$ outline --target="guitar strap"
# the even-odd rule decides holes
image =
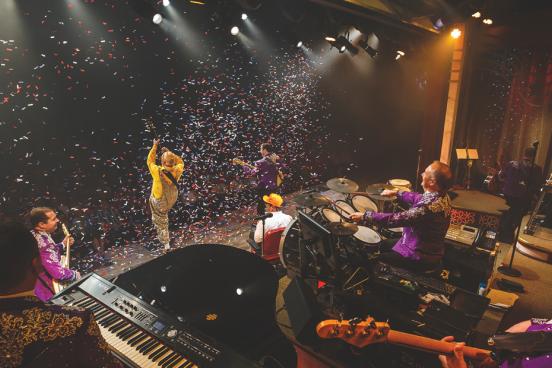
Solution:
[[[44,286],[53,294],[55,295],[56,294],[52,287],[50,287],[50,285],[42,279],[42,276],[41,278],[39,274],[38,278],[39,280],[43,285]],[[46,269],[45,272],[47,273]]]
[[[163,169],[162,170],[162,171],[169,180],[178,188],[178,183],[175,177],[169,172]]]

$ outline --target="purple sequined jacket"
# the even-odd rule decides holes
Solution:
[[[261,188],[271,190],[275,189],[277,187],[276,183],[276,179],[278,167],[274,160],[271,160],[268,156],[254,162],[255,169],[250,168],[246,166],[243,167],[246,175],[256,174],[258,179],[258,187]]]
[[[35,294],[40,300],[45,301],[49,300],[53,295],[52,279],[63,281],[74,281],[77,277],[77,273],[70,269],[63,267],[60,262],[60,256],[63,248],[63,244],[59,243],[56,244],[48,233],[31,230],[31,232],[37,241],[41,260],[44,271],[40,273],[39,278],[35,285]]]
[[[399,191],[397,195],[398,200],[412,206],[408,210],[396,213],[382,213],[370,211],[366,211],[364,215],[364,222],[368,224],[373,223],[387,228],[403,227],[403,235],[392,249],[406,258],[433,263],[440,261],[444,253],[444,246],[443,241],[449,226],[451,206],[450,199],[446,193],[432,192],[427,192],[423,194]]]

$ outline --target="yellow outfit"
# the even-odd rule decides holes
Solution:
[[[157,147],[155,144],[148,154],[147,162],[150,173],[153,179],[152,189],[149,201],[152,217],[152,221],[156,229],[159,241],[164,245],[165,249],[170,249],[170,243],[168,213],[175,203],[178,196],[178,189],[166,175],[161,171],[165,170],[171,173],[178,182],[184,170],[183,160],[178,156],[174,155],[176,163],[172,168],[166,168],[155,164]]]

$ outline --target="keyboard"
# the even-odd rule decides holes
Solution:
[[[194,368],[209,367],[258,367],[254,363],[197,331],[145,302],[97,275],[92,273],[68,287],[52,299],[53,304],[81,307],[93,313],[103,336],[109,345],[113,354],[126,365],[132,367]]]

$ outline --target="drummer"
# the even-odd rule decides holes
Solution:
[[[351,215],[351,219],[355,222],[368,225],[373,224],[388,228],[403,227],[403,236],[399,239],[388,239],[382,242],[381,249],[382,254],[380,260],[404,268],[420,272],[439,269],[444,252],[443,240],[448,229],[450,218],[450,199],[446,193],[452,184],[452,174],[449,166],[438,161],[434,161],[422,174],[422,186],[424,190],[423,194],[398,190],[384,190],[380,195],[392,197],[396,195],[398,200],[406,205],[411,205],[410,209],[396,213],[383,213],[372,211],[356,212]]]

